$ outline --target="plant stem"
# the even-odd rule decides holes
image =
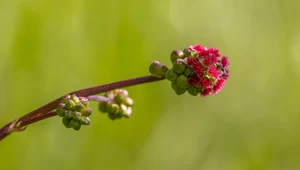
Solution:
[[[51,117],[56,116],[56,112],[54,111],[59,103],[61,99],[61,98],[65,96],[60,97],[49,103],[23,116],[9,123],[0,129],[0,141],[13,132],[16,132],[24,130],[26,126],[41,120]],[[146,83],[158,81],[165,79],[166,78],[158,78],[150,75],[148,76],[144,76],[116,82],[111,83],[93,87],[83,89],[69,93],[67,94],[74,94],[78,96],[85,97],[92,95],[109,91],[120,88]]]

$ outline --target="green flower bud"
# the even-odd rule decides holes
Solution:
[[[66,110],[64,115],[66,115],[64,117],[68,118],[66,119],[70,119],[74,116],[73,115],[72,111],[68,110]]]
[[[171,57],[171,62],[174,64],[178,58],[182,58],[184,55],[184,53],[180,50],[174,50],[173,52],[172,50]]]
[[[87,117],[80,117],[79,120],[80,124],[83,125],[89,125],[90,123],[90,119]]]
[[[177,59],[176,63],[174,63],[173,68],[174,72],[179,73],[177,74],[182,74],[185,70],[187,67],[187,65],[185,64],[183,59]]]
[[[119,106],[116,104],[112,103],[108,103],[106,109],[108,113],[115,114],[119,112]]]
[[[168,70],[166,74],[166,78],[172,82],[176,80],[178,76],[178,74],[172,70],[174,69],[172,68]]]
[[[186,76],[182,74],[183,75],[179,75],[177,78],[176,82],[178,86],[178,87],[186,89],[188,86],[188,77],[186,77]]]
[[[64,110],[65,104],[61,103],[57,106],[56,112],[58,116],[63,117],[65,112],[65,108]]]
[[[101,112],[106,113],[107,111],[106,107],[107,109],[107,102],[99,102],[98,108]]]
[[[173,81],[171,85],[172,87],[172,88],[176,93],[178,95],[184,94],[186,91],[186,89],[185,88],[181,88],[174,82]]]
[[[66,128],[71,128],[72,126],[70,124],[71,119],[66,118],[68,117],[63,117],[62,122]]]
[[[81,126],[80,122],[73,119],[72,119],[70,123],[72,124],[73,129],[78,131],[81,127]]]
[[[73,110],[79,111],[80,112],[85,110],[85,108],[83,104],[81,103],[76,103],[74,107],[73,106]]]
[[[109,113],[108,116],[111,120],[113,120],[117,119],[118,115],[116,114]]]
[[[78,103],[80,101],[78,97],[74,94],[72,94],[70,99],[73,100],[74,103]]]
[[[114,98],[114,101],[119,104],[123,103],[124,102],[125,102],[127,96],[126,96],[122,93],[117,94]]]
[[[72,109],[75,105],[75,104],[72,100],[68,100],[66,103],[66,104],[65,108],[69,110],[70,109]]]
[[[188,77],[192,76],[194,73],[193,69],[189,67],[187,67],[184,72],[184,75]]]
[[[129,118],[132,116],[132,111],[131,107],[128,107],[122,104],[121,106],[120,104],[120,109],[121,107],[120,112],[120,113],[126,117]]]
[[[200,92],[200,88],[196,86],[189,86],[188,89],[188,93],[194,96],[197,96]]]
[[[69,99],[70,101],[71,96],[72,95],[67,95],[61,98],[61,103],[66,103]]]
[[[128,97],[127,97],[124,102],[125,105],[128,106],[133,106],[134,104],[134,102],[132,98]]]
[[[77,121],[73,119],[70,119],[69,126],[73,127],[75,122]]]
[[[83,112],[82,110],[82,115],[88,117],[92,114],[92,112],[91,108],[87,107],[89,108],[86,108]]]
[[[119,112],[123,115],[125,115],[125,113],[127,110],[127,106],[123,104],[122,105],[121,103]]]
[[[89,100],[87,98],[83,97],[79,97],[80,102],[86,107],[90,106],[89,105]]]
[[[152,75],[157,77],[160,78],[164,77],[167,71],[168,71],[168,67],[162,64],[159,64],[161,63],[157,61],[153,61],[150,66],[149,69],[149,70],[151,74]]]
[[[119,91],[118,92],[119,94],[123,94],[126,98],[128,95],[128,91],[123,89],[115,89]]]
[[[74,111],[72,115],[73,119],[78,120],[79,120],[79,119],[82,115],[82,113],[77,111]]]

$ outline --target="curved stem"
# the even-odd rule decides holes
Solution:
[[[60,101],[63,96],[62,96],[43,106],[9,123],[0,129],[0,140],[1,140],[12,133],[12,132],[16,132],[24,130],[24,128],[28,125],[36,122],[56,115],[56,111],[52,111],[56,108]],[[77,96],[86,97],[92,95],[109,91],[120,88],[146,83],[158,81],[165,79],[166,78],[159,78],[149,75],[151,76],[144,76],[116,82],[111,83],[93,87],[83,89],[69,93],[67,94],[76,94]]]

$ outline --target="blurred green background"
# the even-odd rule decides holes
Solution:
[[[256,0],[250,1],[228,0],[212,0],[208,1],[194,0],[113,0],[107,1],[86,0],[0,0],[0,127],[5,124],[68,92],[83,88],[148,74],[149,63],[155,59],[170,66],[169,55],[173,49],[181,49],[192,44],[200,44],[210,47],[217,47],[223,55],[229,56],[231,76],[223,90],[217,95],[206,98],[194,97],[188,95],[178,96],[172,90],[168,81],[146,84],[128,88],[129,93],[135,100],[133,119],[112,121],[96,110],[97,105],[93,104],[92,125],[83,127],[79,132],[63,127],[60,118],[56,117],[31,125],[25,132],[12,135],[0,142],[0,169],[47,170],[83,169],[136,170],[244,170],[293,170],[300,169],[300,113],[299,98],[300,58],[299,54],[300,42],[299,1],[286,0]]]

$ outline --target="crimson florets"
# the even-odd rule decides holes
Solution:
[[[183,52],[177,52],[180,50],[177,50],[171,54],[171,60],[173,63],[173,68],[169,69],[166,74],[166,78],[172,82],[172,87],[178,95],[183,94],[187,90],[190,94],[194,95],[201,94],[202,96],[206,96],[220,92],[229,76],[229,72],[228,68],[229,64],[227,57],[220,55],[218,50],[214,48],[207,48],[203,46],[199,45],[189,46],[190,47],[185,48]],[[178,54],[178,56],[174,55]]]

